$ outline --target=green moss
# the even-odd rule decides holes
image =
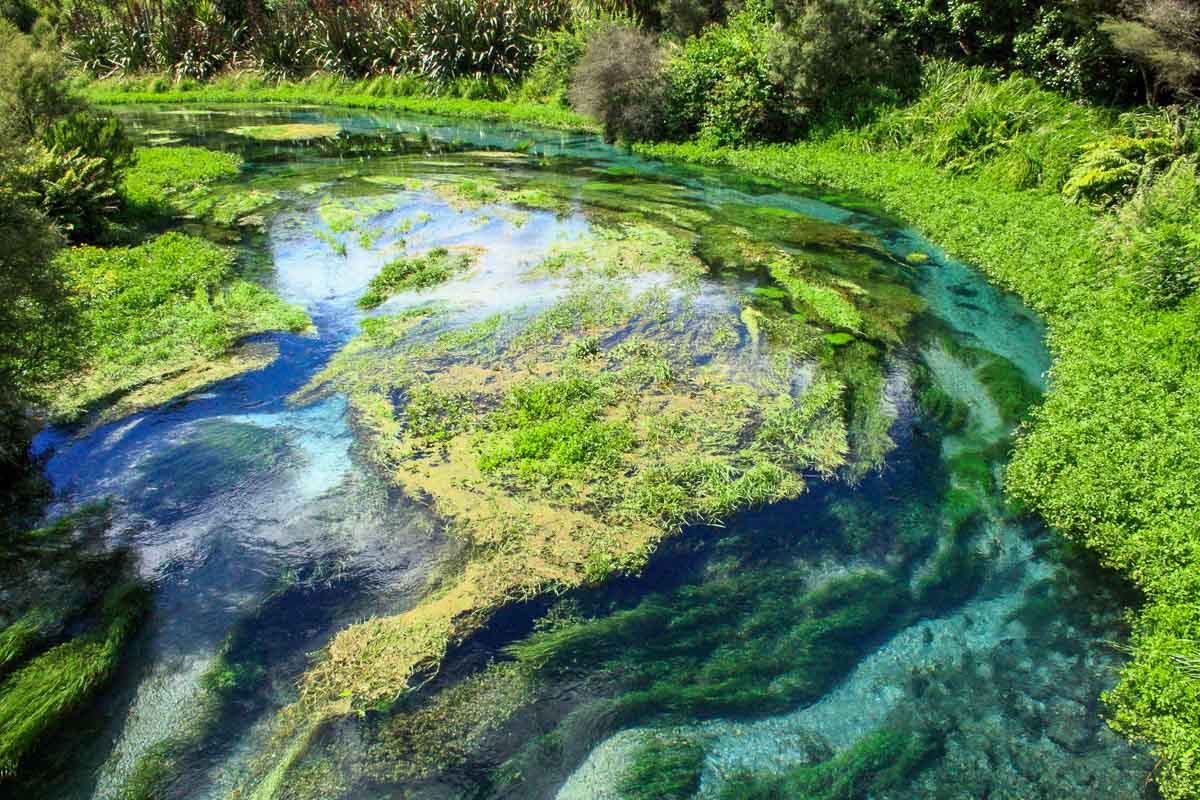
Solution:
[[[474,253],[452,253],[444,248],[435,248],[422,255],[404,257],[388,262],[370,282],[366,291],[357,303],[361,308],[368,309],[378,307],[390,296],[403,291],[425,289],[445,282],[471,269],[477,259]]]
[[[705,757],[704,747],[699,743],[677,736],[662,733],[651,735],[639,746],[618,785],[618,791],[622,800],[687,800],[695,796],[699,789]]]
[[[861,738],[854,746],[826,761],[794,767],[781,775],[760,776],[744,773],[734,776],[722,786],[720,800],[860,800],[903,785],[940,751],[940,743],[936,738],[900,729],[886,728]]]

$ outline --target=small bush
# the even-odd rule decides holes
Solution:
[[[86,156],[79,148],[64,152],[32,144],[24,152],[24,160],[17,178],[25,193],[52,220],[77,241],[91,241],[104,231],[109,217],[117,211],[120,205],[111,164],[103,158]]]
[[[652,36],[629,26],[609,25],[601,29],[592,37],[575,71],[569,97],[575,108],[598,119],[603,126],[605,138],[609,140],[654,140],[662,137],[669,126],[666,112],[667,86],[663,70],[663,55],[659,46]]]
[[[1176,161],[1165,174],[1141,188],[1121,212],[1110,234],[1130,277],[1155,306],[1170,306],[1200,288],[1200,201],[1200,182],[1194,157]]]

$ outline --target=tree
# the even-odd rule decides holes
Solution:
[[[777,71],[789,85],[798,103],[809,110],[816,110],[828,102],[856,95],[869,94],[880,85],[899,87],[914,82],[918,71],[916,64],[895,46],[895,33],[885,22],[879,6],[874,0],[776,0],[775,7],[783,29],[771,47],[771,58]]]
[[[651,140],[662,137],[668,123],[667,114],[666,83],[663,72],[663,55],[655,37],[633,27],[610,25],[597,31],[590,41],[575,71],[570,92],[572,106],[602,122],[606,139]]]
[[[57,52],[35,48],[29,37],[23,35],[12,26],[0,21],[0,139],[6,143],[26,142],[38,137],[56,120],[80,108],[82,104],[70,96],[64,82],[67,73],[66,64]]]
[[[1136,0],[1127,19],[1109,19],[1102,27],[1109,35],[1117,48],[1148,68],[1153,76],[1153,87],[1148,87],[1148,94],[1153,98],[1158,90],[1165,89],[1182,98],[1193,99],[1200,97],[1200,5],[1194,0]]]

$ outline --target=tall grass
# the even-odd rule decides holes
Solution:
[[[526,71],[538,53],[534,41],[541,32],[563,27],[572,15],[571,0],[283,0],[272,4],[247,3],[248,12],[235,14],[211,0],[123,0],[113,3],[96,0],[79,0],[66,12],[64,28],[68,54],[77,65],[94,75],[135,74],[148,71],[169,72],[177,78],[205,78],[231,66],[254,67],[274,76],[296,77],[318,70],[350,78],[415,71],[440,83],[461,76],[491,75],[512,79]]]
[[[1062,96],[1040,89],[1033,80],[1016,74],[1002,80],[984,67],[966,67],[950,61],[934,61],[925,66],[920,94],[914,103],[890,110],[864,129],[845,131],[833,137],[859,151],[903,150],[956,174],[976,174],[990,182],[1015,189],[1038,188],[1056,192],[1065,184],[1084,145],[1117,125],[1117,114],[1104,109],[1077,104]]]

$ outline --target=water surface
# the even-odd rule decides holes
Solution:
[[[874,797],[1132,797],[1141,795],[1149,761],[1104,727],[1099,696],[1115,679],[1121,615],[1104,580],[1001,498],[1002,464],[1014,420],[987,375],[1037,389],[1048,367],[1042,325],[1027,309],[913,231],[851,198],[638,159],[589,137],[488,124],[336,110],[216,107],[128,109],[121,113],[144,143],[197,145],[242,153],[248,165],[230,193],[252,188],[270,195],[240,234],[243,251],[270,251],[264,282],[313,316],[314,336],[270,335],[280,354],[271,365],[103,427],[48,430],[37,439],[63,508],[106,496],[114,501],[113,541],[131,546],[154,589],[153,613],[113,687],[86,723],[87,741],[63,737],[75,755],[69,775],[47,779],[45,796],[114,799],[163,742],[178,741],[169,796],[221,799],[245,789],[275,713],[290,702],[310,656],[348,624],[413,607],[462,548],[418,498],[406,497],[364,450],[364,436],[342,392],[297,402],[296,394],[356,336],[365,319],[436,307],[436,324],[410,334],[427,337],[491,319],[528,320],[581,290],[578,278],[537,267],[602,226],[652,224],[671,231],[715,223],[756,236],[754,209],[776,209],[865,234],[871,246],[781,243],[829,269],[869,270],[882,308],[903,290],[922,301],[879,363],[885,382],[876,402],[894,446],[827,480],[813,474],[801,498],[738,514],[723,527],[693,526],[661,546],[641,575],[510,607],[450,654],[437,679],[391,709],[334,725],[311,749],[284,797],[630,797],[630,768],[651,742],[696,757],[700,797],[739,796],[739,788],[852,752],[881,730],[929,740],[917,764],[869,790]],[[638,318],[601,347],[638,333],[654,336],[678,357],[703,357],[693,332],[732,319],[728,359],[746,374],[774,369],[749,314],[783,319],[797,310],[777,299],[768,273],[722,268],[709,260],[710,272],[684,290],[651,268],[595,285],[591,292],[663,293],[666,325]],[[436,247],[479,253],[472,270],[432,289],[400,293],[369,313],[355,305],[371,279],[391,258]],[[401,724],[442,701],[455,714],[454,691],[504,709],[463,724],[433,765]],[[574,628],[612,652],[555,651],[562,664],[539,667],[510,695],[511,644]],[[333,122],[343,131],[336,139],[259,143],[229,132],[241,125]],[[564,206],[523,205],[508,194],[463,200],[438,188],[463,181],[514,188],[541,182]],[[834,646],[797,622],[861,609],[869,618]],[[983,505],[948,538],[947,488],[971,479]],[[211,672],[218,656],[246,668],[233,695],[215,702]],[[957,403],[959,420],[935,419],[918,399],[930,385]],[[904,589],[880,616],[867,600],[877,573]],[[816,354],[787,365],[797,396],[811,385]],[[832,600],[798,601],[833,585],[850,588]],[[330,203],[353,214],[349,225],[331,224]]]

